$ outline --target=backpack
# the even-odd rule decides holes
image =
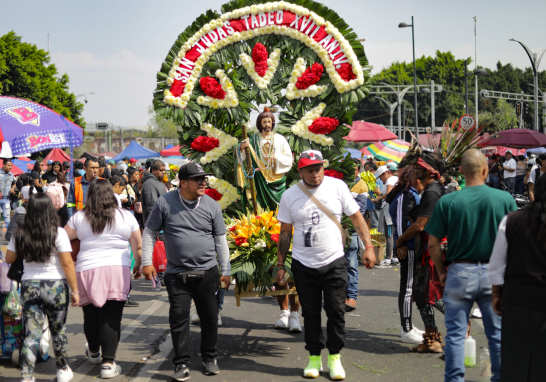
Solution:
[[[63,187],[60,183],[54,182],[55,183],[51,183],[47,189],[46,194],[52,199],[53,205],[56,211],[58,211],[64,206],[65,198],[64,194]]]

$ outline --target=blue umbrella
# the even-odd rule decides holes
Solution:
[[[543,147],[537,147],[539,148],[528,149],[527,148],[526,153],[535,154],[539,154],[546,153],[546,149]]]

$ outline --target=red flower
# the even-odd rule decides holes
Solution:
[[[235,240],[235,244],[238,246],[240,246],[245,243],[248,243],[248,239],[243,237],[244,238],[238,238]]]
[[[214,189],[206,189],[205,192],[207,195],[216,201],[219,201],[222,197],[223,195],[216,190]]]
[[[267,61],[268,57],[268,53],[266,48],[262,43],[257,43],[254,47],[252,51],[252,59],[255,65],[255,70],[258,74],[258,75],[262,77],[266,74],[268,67]]]
[[[318,134],[328,134],[335,130],[339,124],[339,120],[335,118],[325,117],[319,117],[310,125],[308,129],[313,133]]]
[[[271,240],[273,240],[273,241],[278,243],[279,239],[279,234],[272,234],[271,236]]]
[[[235,232],[236,230],[236,226],[232,226],[229,230],[231,232]]]
[[[301,90],[306,89],[310,86],[316,84],[320,79],[324,71],[324,67],[320,64],[316,63],[306,69],[304,72],[297,80],[295,85],[297,89]]]
[[[206,95],[218,99],[225,99],[226,94],[217,80],[211,77],[202,77],[199,82],[202,89]]]
[[[218,139],[212,137],[204,136],[198,136],[191,144],[191,148],[195,149],[195,150],[203,152],[207,152],[217,147],[219,147],[220,143]]]
[[[343,80],[348,81],[355,79],[356,77],[352,70],[352,66],[349,64],[341,64],[341,68],[336,69],[339,74]]]
[[[339,179],[343,179],[344,176],[343,173],[337,171],[332,169],[330,169],[324,171],[324,175],[332,177]]]

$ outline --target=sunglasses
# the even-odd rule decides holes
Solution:
[[[192,180],[199,184],[200,183],[207,182],[208,180],[208,178],[206,177],[192,177],[188,178],[188,180]]]

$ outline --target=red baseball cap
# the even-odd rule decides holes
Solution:
[[[300,154],[300,157],[298,163],[298,169],[300,169],[307,166],[318,164],[324,164],[326,161],[323,160],[323,156],[321,152],[316,150],[306,150]]]
[[[132,158],[128,161],[131,163],[135,163],[138,161],[134,158]]]

